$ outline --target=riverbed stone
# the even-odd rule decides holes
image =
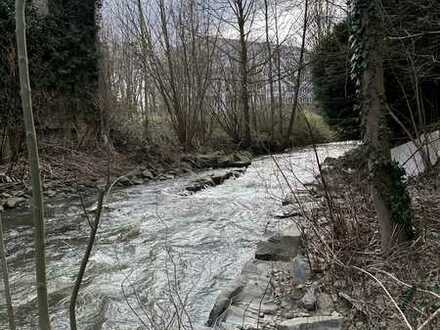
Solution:
[[[343,320],[342,316],[338,315],[331,316],[322,316],[304,317],[296,318],[284,321],[279,325],[278,329],[281,330],[342,330]]]
[[[146,169],[142,171],[142,174],[141,174],[144,179],[152,180],[154,177],[153,173],[150,170]]]
[[[7,199],[4,205],[6,208],[10,208],[11,209],[17,207],[21,202],[25,201],[25,198],[21,197],[12,197]]]
[[[131,181],[128,177],[124,176],[123,176],[118,179],[118,184],[124,186],[129,186],[131,185]]]
[[[224,319],[226,315],[226,312],[232,303],[234,298],[243,290],[244,283],[240,280],[237,280],[228,288],[224,290],[219,294],[213,307],[212,308],[206,325],[210,327],[214,326],[221,323]]]
[[[255,254],[255,258],[260,260],[273,261],[290,261],[297,255],[301,239],[299,231],[296,225],[292,225],[283,231],[279,234],[273,236],[266,241],[260,242],[257,244],[257,248]]]

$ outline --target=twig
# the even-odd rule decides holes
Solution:
[[[421,330],[426,326],[435,318],[439,315],[440,315],[440,308],[436,310],[437,311],[433,313],[421,326],[417,328],[417,330]]]
[[[405,315],[398,305],[394,298],[392,296],[380,280],[375,277],[374,275],[367,271],[363,269],[356,266],[352,266],[352,268],[357,270],[367,275],[373,279],[379,284],[386,294],[390,299],[402,317],[403,320],[408,329],[413,330],[413,328],[407,319]]]

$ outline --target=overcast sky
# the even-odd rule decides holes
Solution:
[[[304,0],[269,0],[269,34],[272,41],[275,42],[276,32],[278,28],[279,41],[291,44],[298,44],[301,38],[304,10]],[[255,0],[255,14],[251,23],[247,27],[250,31],[249,40],[265,41],[265,25],[264,4],[264,0]],[[114,24],[117,20],[114,13],[116,7],[129,3],[133,6],[136,0],[104,0],[104,7],[103,12],[104,20],[104,24]],[[228,0],[213,0],[212,5],[215,10],[217,16],[221,16],[224,20],[234,24],[234,17],[227,4]],[[237,29],[227,23],[221,23],[221,36],[226,38],[237,39],[238,33]],[[159,0],[142,0],[146,12],[150,10],[154,11],[154,4]],[[166,0],[170,2],[176,0]],[[278,24],[277,29],[276,27],[276,21]]]

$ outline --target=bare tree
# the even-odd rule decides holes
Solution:
[[[308,18],[309,0],[305,0],[304,5],[304,16],[302,34],[301,45],[299,57],[298,68],[296,74],[296,78],[294,96],[293,104],[288,127],[286,132],[285,139],[285,145],[288,145],[293,129],[296,117],[297,110],[298,106],[299,96],[301,86],[304,61],[305,45],[307,32],[308,22]]]
[[[275,134],[274,130],[275,126],[275,101],[274,90],[273,67],[273,60],[272,47],[269,32],[270,27],[269,14],[269,4],[268,0],[264,0],[264,5],[265,27],[266,40],[268,63],[268,74],[270,105],[270,111],[271,139],[273,143]]]
[[[26,37],[25,0],[16,0],[16,26],[17,48],[19,69],[22,104],[26,134],[26,138],[32,177],[32,196],[33,194],[32,206],[34,223],[35,241],[36,277],[37,292],[39,316],[39,325],[40,329],[50,329],[50,324],[48,306],[45,251],[45,228],[43,210],[43,204],[42,187],[40,173],[40,167],[36,134],[32,109],[32,100],[29,73]]]
[[[366,132],[364,137],[368,151],[368,165],[370,173],[370,187],[380,227],[382,248],[385,253],[397,242],[402,242],[408,239],[408,233],[403,224],[396,223],[392,203],[393,189],[393,178],[390,170],[393,166],[391,162],[390,147],[390,138],[386,120],[387,108],[384,83],[383,50],[384,31],[380,13],[381,1],[375,0],[371,5],[365,8],[356,3],[361,18],[360,22],[364,32],[363,36],[367,57],[360,59],[365,62],[362,80],[362,105],[365,115]]]

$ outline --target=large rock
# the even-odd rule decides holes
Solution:
[[[279,325],[279,330],[338,330],[342,329],[343,321],[342,316],[336,315],[330,316],[322,316],[304,317],[287,320],[283,322]]]
[[[241,153],[235,153],[235,154],[224,156],[218,159],[218,163],[217,166],[220,167],[224,168],[233,167],[248,167],[251,163],[251,158],[252,157],[247,154]]]
[[[241,292],[243,288],[243,284],[241,281],[237,281],[237,282],[227,289],[222,291],[219,296],[218,296],[214,305],[210,312],[208,320],[206,325],[209,327],[215,326],[221,323],[226,315],[227,310],[230,306],[234,298]]]
[[[296,257],[301,240],[299,231],[296,225],[292,225],[283,231],[279,234],[272,237],[267,241],[259,242],[255,254],[255,258],[260,260],[273,261],[289,261]]]
[[[212,186],[215,186],[215,184],[212,178],[210,177],[203,177],[205,178],[200,178],[196,180],[192,181],[190,186],[185,187],[185,191],[186,190],[190,192],[197,192]]]
[[[237,178],[246,171],[243,169],[238,169],[236,170],[217,171],[217,172],[197,179],[191,182],[190,186],[185,187],[185,190],[192,192],[196,192],[200,191],[209,187],[220,185],[224,183],[227,180],[231,178]]]

